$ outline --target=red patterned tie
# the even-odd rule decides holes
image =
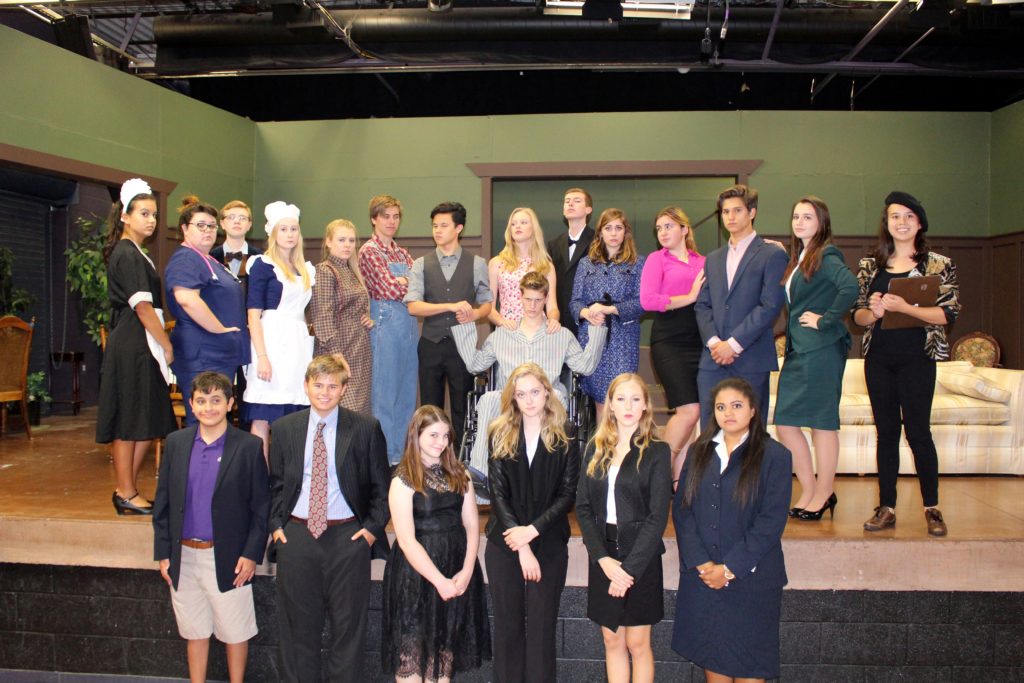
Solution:
[[[326,445],[323,436],[325,422],[321,421],[317,426],[314,439],[310,491],[309,510],[307,524],[309,530],[314,539],[318,539],[327,529],[328,470]]]

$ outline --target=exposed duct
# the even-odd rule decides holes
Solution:
[[[595,21],[574,17],[537,16],[534,10],[510,9],[461,11],[442,15],[415,10],[373,11],[330,11],[337,23],[348,28],[352,39],[360,43],[530,41],[602,41],[699,40],[704,33],[701,22],[639,20],[619,23]],[[335,40],[311,11],[304,20],[276,24],[269,13],[251,15],[223,14],[165,16],[154,18],[154,34],[158,46],[317,44]],[[773,40],[780,42],[842,43],[859,40],[884,16],[885,11],[842,9],[817,9],[813,10],[783,10]],[[730,41],[765,41],[771,30],[774,8],[732,8],[729,23]],[[904,45],[920,36],[920,30],[910,26],[906,15],[893,19],[878,42]]]

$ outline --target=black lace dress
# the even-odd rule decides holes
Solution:
[[[417,675],[430,681],[480,667],[483,660],[491,657],[490,635],[482,573],[478,561],[466,593],[447,602],[442,600],[435,587],[409,564],[397,541],[392,546],[384,575],[381,655],[383,672],[402,677]],[[449,490],[439,466],[427,470],[425,481],[426,495],[416,492],[413,496],[413,513],[417,540],[424,548],[434,564],[445,577],[452,577],[461,570],[465,557],[467,541],[461,518],[463,495]]]

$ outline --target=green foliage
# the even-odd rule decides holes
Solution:
[[[13,265],[15,257],[12,251],[6,247],[0,247],[0,315],[23,315],[37,298],[27,290],[13,286]]]
[[[80,237],[71,243],[65,253],[67,260],[67,279],[71,290],[79,295],[83,323],[89,335],[98,346],[101,342],[100,332],[102,328],[109,328],[110,320],[110,306],[107,288],[107,273],[103,255],[105,239],[103,219],[94,215],[90,218],[79,217],[76,222],[80,229]]]
[[[27,383],[28,401],[38,401],[41,403],[48,403],[52,401],[52,397],[47,390],[47,384],[46,377],[43,371],[41,371],[27,374]]]

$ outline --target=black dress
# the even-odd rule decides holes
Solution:
[[[129,302],[150,301],[154,308],[162,308],[162,290],[159,276],[153,265],[130,239],[121,239],[113,249],[107,266],[108,294],[112,306],[111,329],[103,357],[96,434],[97,443],[109,443],[115,440],[142,441],[163,437],[177,428],[169,396],[168,386],[149,348],[145,329]]]
[[[383,578],[382,633],[381,650],[382,668],[385,673],[403,677],[414,675],[433,680],[480,667],[482,661],[491,657],[491,641],[482,573],[477,561],[469,586],[464,594],[446,602],[442,600],[435,587],[410,565],[396,540],[392,547]],[[467,539],[461,516],[464,495],[449,490],[438,466],[427,470],[425,480],[426,495],[416,492],[413,496],[413,509],[416,537],[440,572],[448,578],[461,571],[465,558]]]

